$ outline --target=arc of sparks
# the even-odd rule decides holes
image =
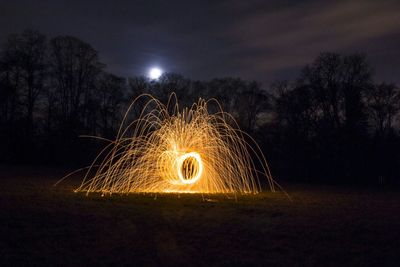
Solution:
[[[116,140],[110,142],[98,156],[90,167],[82,183],[75,191],[79,192],[124,193],[152,192],[219,193],[257,193],[261,191],[260,176],[265,177],[271,190],[275,190],[273,180],[265,157],[256,142],[239,128],[237,123],[231,115],[223,111],[217,100],[213,99],[208,100],[200,99],[189,108],[180,109],[177,97],[173,92],[165,105],[149,94],[140,95],[132,102],[124,116]],[[139,111],[136,119],[131,119],[133,113]]]

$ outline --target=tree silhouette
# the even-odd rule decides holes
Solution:
[[[172,92],[176,93],[181,106],[190,106],[201,97],[207,99],[216,98],[225,112],[231,113],[243,130],[250,133],[266,151],[275,175],[291,179],[325,182],[358,182],[395,181],[400,174],[400,138],[399,134],[400,90],[395,84],[382,83],[374,85],[372,68],[364,54],[345,55],[328,52],[322,53],[313,61],[303,68],[297,80],[291,81],[277,81],[267,88],[255,81],[247,81],[233,77],[217,78],[207,81],[192,80],[175,73],[166,73],[156,80],[141,76],[123,78],[107,72],[104,64],[100,62],[98,53],[90,44],[71,36],[58,36],[48,41],[44,35],[36,31],[27,30],[19,34],[11,35],[3,45],[0,54],[0,161],[9,162],[87,163],[98,150],[100,144],[79,138],[80,135],[100,136],[111,139],[115,137],[125,109],[139,94],[150,93],[165,103]],[[218,112],[218,106],[209,105],[210,112]],[[141,110],[143,103],[137,103],[133,110]],[[139,115],[133,111],[131,120]]]
[[[400,91],[398,87],[394,84],[381,83],[372,87],[367,91],[366,96],[367,107],[371,116],[371,122],[375,135],[383,136],[390,131],[393,131],[393,124],[396,116],[400,110]]]
[[[125,79],[114,75],[109,73],[103,73],[99,80],[97,92],[97,97],[96,101],[99,105],[99,110],[101,121],[101,130],[100,134],[104,137],[109,138],[115,138],[115,130],[119,126],[120,120],[122,116],[122,109],[124,105],[125,99],[124,91],[126,87]]]

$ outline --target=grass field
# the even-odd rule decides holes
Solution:
[[[94,194],[87,197],[81,194],[76,194],[71,191],[79,182],[75,176],[56,187],[51,186],[66,172],[54,170],[29,168],[22,169],[1,167],[0,172],[0,266],[24,266],[28,265],[69,266],[95,265],[100,266],[174,266],[178,265],[223,266],[400,266],[400,193],[397,189],[341,187],[318,187],[285,185],[293,200],[291,203],[283,193],[264,193],[254,196],[239,197],[237,201],[221,196],[207,196],[204,201],[200,195],[157,195],[138,195],[103,197]]]

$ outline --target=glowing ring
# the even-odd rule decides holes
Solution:
[[[184,154],[183,155],[177,158],[177,170],[178,176],[180,180],[183,184],[192,184],[198,181],[200,178],[202,174],[203,170],[203,166],[201,156],[196,152],[192,152]],[[190,179],[185,179],[185,178],[182,172],[182,166],[184,161],[189,158],[193,158],[196,160],[199,167],[197,174],[194,177]]]

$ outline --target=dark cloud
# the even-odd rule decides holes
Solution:
[[[243,64],[249,72],[277,74],[286,70],[291,70],[295,67],[300,67],[307,63],[321,51],[335,51],[347,53],[360,51],[368,53],[371,59],[377,63],[383,57],[390,61],[400,63],[398,58],[391,58],[400,54],[395,50],[380,51],[379,46],[391,45],[396,46],[400,43],[400,26],[398,16],[400,9],[399,2],[357,1],[348,1],[344,2],[331,2],[322,6],[319,2],[311,2],[298,6],[287,7],[274,11],[264,10],[244,18],[232,28],[232,34],[238,40],[239,46],[247,52],[241,58]],[[384,65],[379,68],[386,69]]]
[[[278,79],[292,78],[296,76],[303,65],[309,62],[321,51],[334,51],[346,53],[357,52],[366,52],[377,71],[377,78],[399,82],[400,44],[399,1],[376,1],[372,0],[356,1],[273,1],[254,0],[246,1],[118,1],[29,1],[12,0],[0,2],[0,41],[4,41],[8,34],[22,31],[26,28],[34,28],[52,36],[60,34],[68,34],[76,36],[90,43],[97,49],[110,70],[124,76],[144,74],[151,65],[161,66],[167,70],[181,73],[192,78],[205,79],[220,76],[236,76],[268,82]]]

